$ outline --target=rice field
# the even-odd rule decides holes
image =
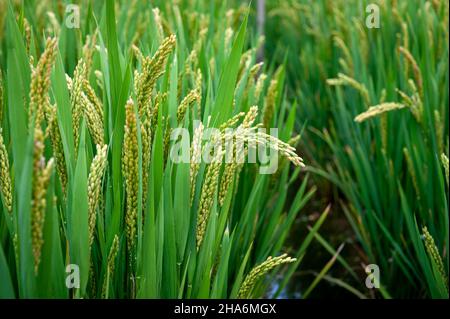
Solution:
[[[329,298],[343,294],[349,298],[448,298],[449,236],[448,210],[449,150],[448,1],[387,1],[338,0],[234,1],[0,0],[0,298],[69,298],[80,299],[153,298],[236,299],[271,298]]]

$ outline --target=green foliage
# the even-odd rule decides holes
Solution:
[[[292,204],[287,198],[288,188],[299,187],[294,183],[300,169],[281,164],[276,176],[258,174],[259,164],[244,164],[233,176],[219,205],[218,187],[212,190],[213,199],[202,244],[197,248],[196,240],[198,207],[209,166],[201,162],[193,186],[190,180],[191,165],[175,163],[167,155],[170,133],[177,127],[187,128],[192,134],[195,129],[194,123],[203,120],[204,125],[218,127],[237,114],[248,111],[251,106],[261,104],[267,91],[264,86],[261,96],[255,97],[256,74],[248,75],[256,60],[255,40],[246,35],[247,15],[242,9],[227,17],[227,6],[208,2],[179,6],[161,2],[159,12],[147,1],[74,1],[80,5],[80,28],[70,29],[65,22],[71,17],[60,1],[6,1],[5,29],[0,23],[0,63],[4,86],[1,126],[11,169],[13,197],[12,213],[1,202],[0,212],[0,297],[37,298],[175,298],[236,297],[246,275],[270,256],[281,255],[287,235],[296,217],[314,192],[307,190],[307,178],[303,181]],[[32,205],[36,204],[36,189],[32,187],[33,170],[40,169],[41,158],[36,161],[34,127],[41,127],[45,133],[44,162],[53,157],[64,160],[52,172],[44,191],[45,207],[42,251],[36,272],[32,252],[32,236],[38,226],[32,224]],[[49,104],[40,106],[45,114],[43,121],[34,123],[34,114],[29,114],[30,84],[37,63],[46,49],[44,36],[58,37],[56,60],[52,68],[49,92],[42,92]],[[145,72],[145,57],[152,57],[167,37],[176,34],[176,48],[167,53],[167,63],[161,59],[162,71],[155,79],[148,102],[151,113],[146,113],[145,106],[137,105],[135,72]],[[100,193],[93,218],[90,214],[88,175],[96,150],[93,131],[100,123],[107,150],[107,164],[102,176]],[[296,110],[283,97],[282,83],[278,86],[273,118],[281,124],[280,137],[285,143],[292,137]],[[201,99],[188,108],[183,122],[176,123],[177,106],[192,89],[198,89]],[[80,268],[80,288],[66,288],[66,267],[74,263]],[[137,176],[127,176],[123,160],[130,134],[134,134],[134,154],[127,154],[127,165],[138,165]],[[98,122],[91,122],[85,106],[96,106],[99,100]],[[251,297],[266,296],[268,282],[261,281]],[[56,129],[50,129],[49,109],[56,108]],[[93,245],[89,245],[89,222],[95,221]],[[287,251],[294,256],[303,255],[311,239],[297,251]],[[218,184],[223,182],[225,165],[219,169]],[[61,153],[55,146],[54,132],[58,133]],[[86,75],[81,74],[80,57],[86,65]],[[130,231],[130,221],[134,218],[136,233]],[[67,173],[67,186],[61,178],[61,172]],[[150,70],[156,71],[155,59],[150,62]],[[316,232],[327,214],[325,214],[311,234]],[[298,262],[288,266],[292,275]],[[126,236],[135,236],[136,241],[132,245]],[[133,120],[136,125],[132,131],[129,125]],[[126,109],[127,100],[134,104]],[[134,183],[133,194],[128,185]]]
[[[307,125],[301,144],[310,164],[309,170],[332,182],[344,197],[343,208],[369,263],[379,264],[381,272],[381,283],[393,297],[449,297],[441,276],[436,276],[432,262],[424,249],[421,228],[427,227],[443,260],[448,277],[449,257],[448,186],[440,154],[448,154],[449,123],[448,28],[448,1],[316,1],[291,0],[285,2],[269,1],[267,53],[274,60],[283,61],[287,52],[287,71],[290,95],[297,97],[300,105],[297,116],[298,126]],[[373,106],[389,102],[402,103],[406,109],[387,112],[358,123],[355,118]],[[366,18],[374,12],[366,12],[366,6],[372,2],[379,6],[380,28],[366,28]]]

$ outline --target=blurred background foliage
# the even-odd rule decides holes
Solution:
[[[331,204],[331,215],[319,232],[314,232],[314,242],[304,257],[300,268],[291,268],[292,281],[281,295],[287,297],[307,296],[318,298],[343,296],[398,298],[448,297],[449,237],[448,210],[448,170],[449,126],[448,23],[449,3],[442,0],[381,0],[377,1],[345,0],[265,0],[263,50],[252,51],[252,64],[263,60],[265,64],[262,72],[279,78],[281,83],[277,104],[281,113],[295,109],[295,131],[302,134],[297,151],[304,156],[307,167],[291,184],[305,187],[305,173],[309,174],[308,187],[313,191],[303,210],[307,211],[295,219],[285,247],[299,247],[308,233],[305,226],[317,220],[325,208]],[[249,8],[247,44],[259,45],[257,2],[188,0],[168,2],[152,1],[152,6],[160,8],[164,27],[177,29],[186,48],[193,48],[201,30],[202,17],[208,14],[211,18],[206,37],[210,46],[198,57],[203,71],[223,67],[227,49],[219,44],[234,30],[238,30]],[[140,10],[141,1],[116,1],[117,19],[117,37],[122,48],[131,43],[139,43],[144,53],[153,52],[157,35],[146,29],[154,20]],[[94,21],[84,17],[91,11],[102,13],[103,1],[73,1],[90,10],[82,10],[84,24],[80,32],[69,33],[65,45],[60,48],[65,68],[71,76],[82,48],[82,35],[93,28]],[[51,2],[60,18],[65,14],[55,1],[27,1],[23,13],[36,31],[54,27],[40,3]],[[371,107],[393,102],[403,104],[405,108],[380,114],[360,123],[354,119]],[[368,290],[365,285],[364,267],[369,264],[379,264],[381,276],[381,290]],[[379,7],[380,28],[366,27],[367,5],[374,3]],[[299,193],[292,186],[286,194],[288,203]],[[190,52],[178,50],[178,61],[184,61]],[[1,0],[0,25],[5,19],[4,0]],[[43,43],[35,42],[32,47],[41,52]],[[283,126],[283,115],[272,119]],[[0,58],[3,68],[6,63],[3,49]],[[217,84],[219,77],[216,72],[210,80]],[[183,94],[190,82],[182,82]],[[286,283],[282,275],[276,281]],[[239,196],[234,202],[238,211]],[[0,38],[5,36],[0,27]]]

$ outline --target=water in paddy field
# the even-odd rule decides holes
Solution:
[[[301,299],[301,292],[300,288],[290,287],[289,286],[285,287],[277,297],[277,299]],[[275,295],[279,288],[279,286],[283,279],[283,275],[277,275],[270,288],[267,294],[268,299],[269,298]],[[290,289],[290,288],[294,288],[294,289]]]
[[[359,276],[359,280],[355,280],[343,266],[339,262],[335,262],[326,275],[336,278],[365,293],[364,288],[365,274],[361,266],[362,261],[358,252],[359,249],[350,226],[347,221],[343,212],[339,210],[337,203],[332,205],[329,215],[319,230],[319,234],[336,250],[342,243],[346,243],[340,255]],[[317,275],[330,260],[333,256],[314,238],[307,250],[305,255],[296,271],[292,276],[286,286],[277,297],[279,299],[296,299],[303,298],[303,294],[317,276]],[[308,234],[308,226],[312,226],[325,208],[327,204],[315,201],[318,198],[327,198],[322,194],[316,194],[302,210],[294,224],[284,250],[293,253],[298,249]],[[329,299],[356,298],[355,295],[340,287],[324,279],[322,279],[307,298],[314,299]],[[274,278],[266,297],[273,297],[277,291],[284,278],[284,273],[279,273]]]

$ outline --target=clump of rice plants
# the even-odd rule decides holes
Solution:
[[[269,285],[264,276],[280,265],[290,266],[284,284],[298,266],[314,234],[323,222],[328,210],[318,220],[301,247],[285,251],[284,241],[296,217],[316,189],[307,190],[307,177],[300,185],[293,199],[288,201],[288,189],[294,186],[304,162],[295,149],[299,139],[293,134],[297,109],[283,97],[284,67],[273,72],[256,61],[256,50],[263,42],[246,36],[247,10],[228,11],[227,6],[215,3],[191,6],[163,3],[158,8],[146,1],[73,1],[78,7],[70,9],[64,1],[1,1],[0,48],[0,190],[0,298],[249,298],[265,296]],[[262,161],[222,161],[225,153],[241,159],[260,145],[280,155],[275,175],[261,174]],[[191,145],[187,162],[175,161],[179,129],[184,129]],[[225,151],[220,142],[242,141],[244,148]],[[259,131],[263,126],[279,128],[278,137]],[[216,128],[219,135],[206,141],[205,135],[209,128]],[[217,161],[207,162],[203,155],[215,154]],[[219,144],[219,152],[214,152],[206,147]]]
[[[291,0],[279,6],[271,2],[269,25],[284,25],[283,33],[278,33],[281,28],[269,27],[268,44],[275,37],[280,45],[268,45],[270,56],[285,60],[286,45],[290,48],[288,58],[288,76],[292,94],[299,97],[302,106],[298,115],[299,126],[307,121],[307,128],[301,142],[305,157],[310,160],[308,169],[329,180],[337,187],[344,212],[365,255],[362,259],[365,264],[378,264],[381,275],[381,295],[385,297],[419,297],[448,298],[449,236],[448,205],[449,78],[448,73],[448,19],[449,5],[446,1],[318,1]],[[372,10],[367,11],[368,4],[377,5],[380,24],[378,28],[370,28],[365,22]]]

